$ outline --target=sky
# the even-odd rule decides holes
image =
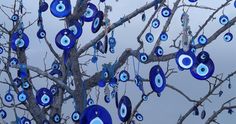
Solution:
[[[154,94],[150,96],[148,101],[143,103],[141,107],[137,111],[144,116],[144,121],[139,123],[145,124],[156,123],[172,124],[176,123],[180,115],[185,113],[194,104],[189,102],[182,96],[167,87],[160,98]],[[105,59],[99,59],[98,64],[98,69],[101,70],[101,66],[103,63],[114,62],[126,48],[136,49],[138,45],[136,38],[147,22],[147,19],[144,23],[141,19],[141,13],[137,16],[129,21],[132,23],[127,23],[115,29],[115,33],[114,35],[117,41],[116,52],[115,54],[108,53]],[[235,40],[229,43],[223,42],[223,36],[224,32],[212,43],[204,49],[209,52],[211,58],[215,64],[215,70],[214,75],[224,73],[224,76],[236,70],[236,60],[234,55],[236,46]],[[30,41],[29,49],[26,51],[28,58],[28,63],[43,69],[44,65],[43,59],[47,53],[46,61],[48,69],[55,58],[49,51],[44,40],[37,39],[36,34],[38,28],[36,24],[35,24],[24,32],[29,35]],[[208,91],[208,85],[206,81],[199,81],[192,77],[189,71],[178,72],[178,73],[171,76],[166,82],[178,88],[192,98],[197,100],[203,96]],[[114,0],[107,0],[106,5],[112,5],[112,12],[108,13],[112,23],[127,15],[143,5],[152,1],[150,0],[143,1],[131,0],[119,0],[119,3]],[[47,36],[49,40],[58,53],[61,55],[62,51],[56,47],[54,40],[57,33],[64,28],[64,22],[52,16],[49,10],[43,14],[45,30],[47,31]],[[213,103],[205,102],[204,107],[207,112],[207,117],[220,107],[221,104],[225,101],[236,95],[235,84],[234,85],[235,78],[231,78],[233,90],[227,90],[227,83],[220,88],[224,91],[223,97],[210,97]],[[182,29],[180,19],[182,13],[182,9],[179,9],[173,19],[168,32],[169,40],[161,43],[164,50],[164,54],[168,54],[177,50],[169,47],[174,39],[178,36]],[[199,27],[212,12],[213,11],[194,8],[189,10],[191,29],[193,33],[197,31]],[[125,87],[126,85],[126,95],[129,96],[134,107],[142,97],[140,92],[133,82],[120,83],[119,88],[119,96],[123,95]],[[26,26],[30,22],[34,21],[37,17],[37,12],[38,4],[36,4],[30,0],[23,0],[24,5],[31,14],[27,15],[23,20]],[[101,105],[108,109],[112,117],[114,124],[118,124],[120,123],[113,99],[110,104],[106,104],[103,100],[103,87],[100,90],[101,93],[99,103]],[[82,46],[94,38],[98,34],[91,34],[91,23],[86,23],[83,28],[83,33],[78,44]],[[216,16],[215,20],[209,23],[204,30],[204,34],[207,36],[211,36],[214,32],[222,26],[218,21],[219,16],[223,14],[221,10]],[[217,119],[220,123],[227,124],[233,124],[236,120],[236,115],[228,115],[227,112],[223,112]],[[199,0],[199,5],[215,8],[219,7],[225,0]],[[140,75],[145,78],[148,78],[149,71],[153,65],[158,63],[152,63],[148,65],[140,64]],[[199,117],[191,115],[185,120],[184,124],[200,124],[206,122]],[[231,19],[236,14],[236,10],[232,4],[224,9],[224,13]],[[156,39],[158,37],[166,20],[159,13],[158,17],[162,23],[157,30],[151,29]],[[70,101],[63,105],[63,111],[66,114],[71,114],[74,109]],[[11,27],[11,23],[1,11],[0,14],[0,24],[4,23],[7,27]],[[44,78],[34,80],[36,88],[45,87],[47,82]],[[144,44],[145,52],[149,53],[154,44],[145,42]],[[91,64],[85,69],[91,76],[94,72],[94,68],[97,67],[93,64]],[[131,78],[134,78],[132,60],[132,58],[129,58],[129,71],[131,75]],[[1,0],[0,4],[10,6],[13,4],[13,0]],[[150,9],[144,12],[148,19],[155,9]],[[145,83],[144,85],[146,93],[152,90],[151,89],[149,83]],[[174,60],[171,60],[171,67],[178,69]],[[95,99],[96,91],[92,88],[91,96]],[[165,70],[167,64],[161,61],[160,65]],[[80,58],[81,62],[86,61],[91,58],[89,57]],[[236,31],[234,26],[229,29],[234,35]],[[174,0],[169,0],[169,5],[172,9]],[[92,3],[97,4],[99,0],[91,0]],[[5,119],[12,120],[11,116],[9,116]],[[6,86],[3,86],[1,90],[4,91]],[[49,3],[53,0],[45,0]],[[99,7],[104,8],[103,3]],[[6,110],[11,114],[12,110]],[[146,30],[145,34],[149,32],[150,30]],[[185,0],[188,5],[190,3],[186,0]],[[144,35],[141,39],[145,40]],[[75,0],[70,0],[74,3],[75,3]],[[92,53],[92,49],[88,50]],[[204,108],[200,107],[200,111]],[[3,96],[4,92],[0,94]],[[197,50],[198,53],[201,50]],[[2,80],[5,77],[1,77]]]

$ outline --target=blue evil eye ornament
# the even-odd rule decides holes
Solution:
[[[50,88],[50,92],[51,90],[52,95],[56,95],[58,93],[58,89],[57,85],[53,84],[55,85],[52,85]]]
[[[19,92],[17,97],[20,102],[25,102],[26,101],[28,96],[26,92],[22,91],[20,92]]]
[[[168,34],[166,32],[162,32],[160,35],[160,41],[167,41],[168,39]]]
[[[56,36],[55,40],[57,47],[63,50],[68,50],[72,48],[75,44],[76,39],[75,38],[73,32],[68,29],[64,29],[60,31]]]
[[[22,88],[24,89],[28,89],[30,86],[29,82],[26,80],[27,81],[23,81],[22,84]]]
[[[88,3],[87,6],[87,8],[83,16],[82,15],[82,20],[86,21],[84,22],[90,22],[94,20],[92,19],[94,19],[96,14],[98,11],[97,7],[93,4],[92,3]]]
[[[159,57],[163,56],[164,52],[161,46],[158,46],[156,47],[154,52],[157,57]]]
[[[117,82],[117,78],[115,77],[113,77],[109,79],[109,85],[113,88],[117,87],[118,83]]]
[[[17,14],[13,14],[11,18],[12,21],[15,22],[19,20],[19,15]]]
[[[89,98],[87,101],[87,105],[89,106],[94,105],[94,102],[92,98]]]
[[[109,41],[109,50],[111,53],[115,53],[116,40],[113,36],[111,38],[110,36],[108,43]]]
[[[6,93],[4,98],[6,102],[12,102],[14,97],[13,96],[9,91],[8,93]]]
[[[139,56],[139,61],[143,63],[147,62],[148,60],[148,55],[145,53],[140,53]]]
[[[152,67],[149,73],[149,79],[151,86],[151,87],[153,90],[154,91],[157,93],[161,93],[164,89],[166,86],[166,80],[165,75],[162,69],[159,65],[156,65]]]
[[[163,17],[169,17],[171,14],[171,9],[168,7],[166,7],[162,9],[161,13]]]
[[[82,114],[80,120],[80,124],[112,124],[112,119],[109,112],[103,107],[99,105],[94,105],[87,107]]]
[[[68,28],[73,34],[75,38],[76,39],[80,38],[81,34],[82,36],[82,30],[83,32],[81,23],[77,22],[79,21],[74,21],[71,23],[70,24]]]
[[[198,38],[198,43],[201,45],[206,45],[208,42],[208,40],[206,36],[204,35],[200,35]]]
[[[182,49],[180,49],[177,53],[175,59],[177,64],[179,68],[185,70],[189,69],[193,66],[196,61],[196,58],[193,52],[189,50],[189,51],[186,52]]]
[[[0,46],[0,53],[1,55],[4,51],[3,47]]]
[[[61,119],[61,116],[60,115],[56,113],[57,114],[54,114],[53,118],[53,122],[56,123],[60,123]]]
[[[152,43],[154,41],[154,37],[152,33],[150,32],[146,34],[145,38],[148,43]]]
[[[45,88],[42,88],[38,90],[36,94],[36,100],[38,104],[42,106],[46,106],[50,105],[53,101],[53,95],[49,89]]]
[[[91,29],[93,33],[97,33],[101,27],[103,22],[103,18],[104,16],[102,11],[98,11],[96,14],[94,19],[93,20]]]
[[[10,66],[17,65],[19,61],[18,60],[17,58],[13,57],[11,58],[10,58],[9,62],[10,60]]]
[[[55,17],[62,18],[68,16],[71,12],[71,7],[70,0],[53,0],[50,6],[50,10],[53,16],[54,15]]]
[[[60,67],[60,65],[58,61],[56,60],[52,63],[51,68],[54,69],[59,69]]]
[[[210,58],[210,57],[209,53],[205,51],[201,51],[197,56],[197,61],[203,63],[207,63]]]
[[[118,113],[119,117],[122,122],[126,122],[131,117],[132,105],[131,101],[130,101],[129,97],[125,96],[122,96],[122,97],[119,102],[118,107]]]
[[[46,31],[42,28],[40,28],[37,33],[37,37],[40,39],[42,39],[46,37]]]
[[[107,103],[110,103],[110,96],[109,95],[105,95],[104,97],[104,101]]]
[[[42,1],[39,7],[39,12],[43,12],[47,11],[48,7],[48,3],[44,1]]]
[[[22,83],[21,79],[17,78],[16,77],[13,81],[13,83],[16,87],[20,87]]]
[[[23,116],[23,117],[20,118],[20,123],[23,124],[31,124],[31,121],[27,118]]]
[[[140,113],[136,113],[135,116],[136,120],[141,121],[143,121],[143,117]]]
[[[204,62],[204,63],[197,61],[194,65],[190,70],[191,73],[193,77],[199,80],[205,80],[209,78],[213,75],[215,68],[213,61],[209,58],[208,61]]]
[[[192,2],[197,2],[197,0],[188,0],[188,1],[194,3]]]
[[[0,110],[0,114],[3,120],[4,119],[7,117],[7,114],[5,110],[1,109]]]
[[[16,49],[19,48],[19,50],[23,50],[27,48],[29,44],[29,40],[28,36],[24,33],[22,32],[21,34],[17,32],[16,32],[12,35],[11,42],[11,46],[14,51],[18,50]]]
[[[225,25],[229,22],[229,20],[228,16],[224,15],[221,15],[219,19],[220,24]]]
[[[81,115],[78,111],[76,111],[72,113],[71,118],[73,122],[79,122],[80,118],[80,114]]]
[[[152,22],[152,27],[156,29],[157,28],[160,26],[160,22],[156,17]]]
[[[127,82],[129,80],[130,76],[128,72],[129,71],[123,70],[119,73],[119,80],[123,82]]]
[[[225,34],[223,39],[224,39],[225,42],[229,42],[233,40],[233,34],[229,32]]]

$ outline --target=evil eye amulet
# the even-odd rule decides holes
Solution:
[[[206,45],[208,42],[208,40],[206,36],[204,35],[200,35],[198,38],[198,43],[201,45]]]
[[[167,7],[166,7],[162,9],[161,13],[163,17],[169,17],[171,14],[171,9]]]
[[[189,51],[186,52],[182,49],[180,49],[177,53],[175,58],[176,60],[176,62],[178,66],[181,70],[185,70],[189,69],[193,66],[196,61],[196,58],[193,52],[189,50]]]
[[[228,16],[224,15],[221,15],[219,19],[220,24],[225,25],[229,22],[229,20]]]
[[[198,61],[202,63],[207,63],[210,58],[210,57],[209,53],[205,51],[201,51],[197,56],[197,61]]]
[[[11,46],[14,51],[16,51],[18,47],[21,51],[21,49],[26,49],[27,48],[29,44],[29,40],[28,36],[24,33],[22,32],[21,34],[17,32],[16,32],[12,35],[11,42]]]
[[[26,92],[22,91],[20,92],[19,92],[17,97],[20,102],[25,102],[26,101],[28,96]]]
[[[2,54],[4,50],[3,47],[0,46],[0,54]]]
[[[71,12],[71,5],[69,0],[53,0],[53,1],[50,6],[50,10],[53,16],[54,15],[55,17],[62,18],[68,16]]]
[[[69,26],[68,28],[73,34],[75,38],[76,39],[80,38],[81,34],[82,36],[82,32],[83,32],[81,23],[80,23],[77,21],[73,21]]]
[[[118,107],[118,113],[119,117],[122,122],[125,122],[130,119],[131,115],[132,108],[132,104],[129,98],[130,97],[124,96],[123,95],[119,102]]]
[[[149,79],[151,87],[153,90],[154,91],[157,93],[161,93],[164,89],[166,85],[166,80],[165,75],[162,69],[159,65],[156,65],[152,67],[149,73]]]
[[[53,118],[53,122],[56,123],[60,123],[61,119],[61,116],[60,115],[56,113],[57,114],[54,114]]]
[[[164,52],[162,48],[163,47],[158,46],[156,47],[154,52],[157,57],[159,57],[163,56]]]
[[[28,81],[23,81],[22,86],[23,89],[27,89],[31,86],[30,85]]]
[[[123,70],[119,73],[119,80],[123,82],[127,82],[128,81],[130,76],[128,72],[129,71]]]
[[[21,117],[20,122],[22,124],[31,124],[31,122],[28,118],[24,117]]]
[[[109,42],[109,46],[112,48],[114,48],[116,45],[116,39],[114,37],[110,37],[108,41]]]
[[[43,3],[42,1],[39,7],[39,12],[43,12],[47,11],[48,7],[48,6],[47,2],[44,1]]]
[[[4,96],[6,97],[4,97],[6,102],[12,102],[13,100],[13,95],[9,92]]]
[[[3,120],[4,119],[5,119],[7,115],[6,111],[2,109],[0,109],[0,114]]]
[[[152,43],[154,41],[154,37],[152,33],[150,33],[150,32],[146,34],[145,38],[148,43]]]
[[[168,34],[166,32],[162,32],[160,35],[160,41],[167,41],[168,39]]]
[[[152,22],[152,27],[156,29],[157,28],[160,26],[160,22],[156,17]]]
[[[192,2],[197,2],[197,0],[188,0],[188,1],[194,3]]]
[[[80,117],[80,113],[77,111],[76,111],[72,113],[71,118],[73,122],[79,122]]]
[[[140,53],[139,56],[139,61],[143,63],[147,62],[148,60],[148,55],[145,53]]]
[[[103,16],[104,18],[103,13],[102,11],[98,11],[96,14],[94,19],[93,20],[91,29],[93,33],[97,33],[101,27],[103,22]]]
[[[104,97],[104,101],[107,103],[110,103],[110,99],[109,95],[105,95]]]
[[[60,31],[56,36],[55,40],[57,47],[63,50],[68,50],[72,48],[75,44],[76,39],[75,38],[73,33],[68,29],[64,29]]]
[[[87,105],[89,106],[94,105],[94,103],[93,99],[89,98],[87,101]]]
[[[13,57],[10,59],[10,66],[17,65],[19,61],[18,60],[17,58]]]
[[[204,63],[198,62],[194,64],[193,68],[190,69],[190,71],[193,77],[199,80],[205,80],[209,78],[213,75],[215,68],[215,67],[213,62],[210,58],[207,63]]]
[[[80,120],[80,124],[112,124],[112,119],[110,113],[103,107],[99,105],[94,105],[87,107],[82,114]]]
[[[49,89],[45,88],[42,88],[38,90],[36,94],[36,100],[38,104],[42,106],[46,106],[50,105],[53,101],[53,95]]]
[[[11,18],[12,21],[15,22],[19,20],[19,15],[15,14],[13,14]]]
[[[94,20],[92,19],[94,19],[96,14],[98,11],[97,7],[93,4],[92,3],[88,3],[87,6],[87,8],[83,16],[82,15],[82,20],[86,21],[84,22],[90,22]]]
[[[37,33],[37,37],[40,39],[42,39],[46,37],[46,31],[43,29],[39,29]]]
[[[233,40],[233,34],[229,32],[224,35],[224,40],[225,42],[229,42]]]
[[[52,85],[50,88],[50,92],[51,90],[52,95],[56,95],[58,93],[58,89],[57,85],[53,84],[55,85]]]
[[[135,116],[136,120],[141,121],[143,121],[143,117],[140,113],[136,113]]]

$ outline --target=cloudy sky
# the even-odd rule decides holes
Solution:
[[[166,88],[161,97],[157,97],[156,94],[151,95],[148,101],[143,104],[138,111],[138,112],[143,114],[144,118],[143,124],[160,123],[171,124],[176,123],[180,115],[185,113],[193,104],[189,102],[173,90]],[[114,55],[110,53],[106,55],[107,59],[99,59],[98,64],[101,71],[101,64],[115,61],[120,55],[124,49],[129,48],[136,49],[138,45],[136,39],[137,36],[148,21],[142,22],[141,14],[129,21],[132,23],[126,23],[115,30],[115,37],[117,41],[116,53]],[[223,41],[223,35],[220,35],[214,42],[206,47],[205,50],[209,52],[211,57],[215,64],[216,69],[214,75],[221,73],[225,73],[225,76],[236,69],[236,60],[234,55],[235,53],[236,44],[234,41],[227,43]],[[206,81],[199,81],[192,77],[189,71],[183,71],[173,75],[166,82],[180,89],[192,98],[197,100],[207,93],[208,85]],[[30,39],[30,45],[27,51],[28,59],[30,65],[34,65],[43,68],[44,66],[43,59],[47,51],[48,53],[46,60],[48,69],[54,59],[43,40],[37,40],[36,33],[38,29],[36,24],[25,31],[28,35]],[[119,0],[119,3],[114,0],[107,0],[106,5],[112,5],[113,9],[109,14],[110,22],[115,22],[124,16],[130,13],[145,4],[152,0],[141,1],[133,0]],[[45,27],[49,41],[50,41],[58,53],[62,54],[62,51],[55,46],[54,37],[64,26],[64,22],[52,16],[49,10],[47,12],[43,14]],[[183,10],[179,8],[169,28],[169,40],[161,43],[165,54],[170,53],[177,50],[169,47],[173,40],[178,36],[182,29],[180,19]],[[226,90],[227,83],[220,88],[224,91],[223,97],[219,98],[216,96],[210,98],[213,103],[205,102],[204,105],[207,112],[207,117],[220,107],[220,105],[225,101],[236,95],[235,84],[234,85],[235,78],[232,79],[233,90]],[[193,8],[189,10],[190,20],[190,25],[194,34],[198,29],[199,25],[203,24],[205,20],[213,11]],[[24,5],[31,14],[27,15],[23,20],[26,26],[30,22],[34,21],[37,17],[37,10],[38,6],[37,2],[32,2],[32,0],[23,0]],[[133,82],[128,82],[126,89],[126,95],[132,99],[133,106],[137,104],[141,97],[141,94]],[[94,38],[97,34],[92,34],[90,28],[92,23],[86,23],[83,29],[83,34],[79,41],[79,45],[84,45]],[[115,107],[114,100],[109,104],[104,103],[103,99],[103,95],[101,93],[99,103],[108,109],[113,119],[113,123],[116,124],[120,123]],[[204,29],[205,36],[211,36],[215,31],[221,27],[218,21],[219,16],[223,14],[221,10],[215,17],[217,18]],[[199,0],[199,5],[217,8],[227,0]],[[216,119],[220,122],[227,124],[231,124],[236,121],[236,115],[229,116],[226,111],[224,112]],[[148,78],[148,74],[151,67],[158,63],[152,63],[149,65],[140,65],[140,75],[145,78]],[[188,119],[183,123],[188,124],[199,124],[204,122],[207,120],[202,120],[198,117],[190,115]],[[224,13],[231,19],[236,15],[236,10],[232,4],[224,9]],[[159,14],[159,18],[161,21],[161,25],[157,30],[151,29],[156,39],[158,37],[166,20]],[[0,14],[0,23],[4,23],[7,27],[11,28],[11,23],[1,11]],[[71,114],[74,108],[68,103],[63,106],[64,113]],[[46,85],[45,80],[39,79],[40,80],[35,80],[36,88],[45,87]],[[149,53],[154,44],[146,43],[144,45],[146,53]],[[86,69],[89,74],[93,74],[95,65],[91,63]],[[13,0],[1,0],[0,4],[10,6],[13,4]],[[120,96],[124,94],[125,83],[120,83],[119,90]],[[129,68],[132,79],[134,77],[133,72],[132,58],[129,58],[130,65]],[[148,19],[155,9],[151,9],[145,12]],[[145,91],[147,92],[151,91],[149,83],[145,83]],[[171,62],[171,67],[178,69],[174,59]],[[172,9],[174,0],[169,0],[169,5]],[[233,34],[235,34],[236,30],[234,26],[230,29]],[[96,93],[94,89],[91,94],[94,99]],[[166,63],[159,63],[165,70]],[[91,0],[92,3],[97,4],[99,0]],[[81,61],[85,61],[90,58],[81,58]],[[7,120],[12,120],[11,116],[7,116]],[[49,3],[53,0],[45,0]],[[103,3],[99,7],[104,8]],[[99,90],[103,93],[104,88]],[[190,3],[186,0],[185,0],[188,5]],[[75,0],[70,0],[74,3],[75,3]],[[8,110],[10,115],[11,111],[12,110]],[[146,38],[142,37],[143,41]]]

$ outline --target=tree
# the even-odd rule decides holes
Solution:
[[[11,110],[15,117],[11,117],[10,121],[19,123],[30,121],[40,124],[45,123],[72,123],[71,118],[76,123],[89,123],[93,120],[94,124],[102,121],[106,124],[110,124],[110,119],[118,118],[114,115],[110,115],[108,111],[99,102],[105,101],[104,106],[115,100],[113,107],[117,111],[120,120],[124,123],[136,123],[143,120],[144,115],[139,112],[140,106],[147,101],[152,102],[148,97],[152,94],[157,94],[158,97],[163,97],[166,87],[178,93],[193,105],[184,113],[182,113],[176,123],[181,124],[193,113],[200,116],[207,124],[213,122],[218,123],[217,118],[224,110],[231,114],[236,107],[235,101],[236,97],[234,94],[224,101],[217,110],[206,110],[204,106],[208,102],[214,104],[210,99],[216,95],[221,97],[227,88],[222,88],[226,83],[229,90],[232,86],[231,81],[236,72],[222,75],[225,72],[215,72],[215,68],[222,65],[216,65],[211,53],[206,50],[210,44],[214,44],[218,40],[222,40],[221,34],[223,34],[223,40],[229,42],[233,40],[233,35],[229,29],[236,23],[236,17],[231,18],[225,13],[225,9],[232,6],[236,6],[236,1],[230,0],[218,2],[223,5],[214,8],[207,5],[202,5],[200,0],[176,0],[172,1],[164,0],[157,0],[149,1],[137,9],[130,13],[128,13],[116,21],[111,18],[112,12],[116,5],[103,4],[112,2],[101,0],[97,6],[98,1],[78,0],[75,2],[68,0],[54,0],[50,3],[44,0],[39,0],[38,4],[38,8],[29,12],[25,5],[27,1],[19,0],[15,0],[1,5],[1,15],[8,20],[4,22],[0,22],[1,44],[0,49],[2,54],[1,61],[2,65],[1,74],[1,83],[4,88],[0,98],[2,107],[1,112],[3,121],[6,114],[5,109]],[[204,83],[204,88],[209,90],[199,98],[192,98],[181,89],[167,82],[170,77],[175,78],[171,75],[189,72],[198,82],[207,82],[207,87]],[[136,39],[132,39],[124,42],[116,41],[115,29],[131,24],[134,19],[138,21],[140,13],[143,23],[137,26],[142,28]],[[47,48],[35,47],[46,51],[46,55],[35,53],[31,56],[27,55],[32,41],[28,39],[36,37],[41,40],[41,44],[46,44]],[[50,13],[59,19],[58,24],[64,21],[65,25],[60,31],[46,30],[46,25],[56,25],[54,21],[46,23],[47,17],[45,13]],[[126,93],[126,85],[133,82],[132,89],[138,87],[140,95],[135,96],[140,100],[136,105],[132,102]],[[210,13],[208,18],[201,18],[203,23],[191,21],[199,17],[192,18],[189,11],[194,9],[201,10],[206,13]],[[120,44],[125,44],[132,41],[134,47],[125,49],[123,52],[119,53],[116,47]],[[171,24],[180,24],[183,28],[174,30],[175,38],[169,35]],[[43,55],[43,59],[44,68],[39,66],[39,60],[35,63],[30,63],[30,57],[34,57],[38,58]],[[90,26],[92,31],[97,37],[86,36],[87,42],[81,43],[82,36],[91,31],[86,29]],[[150,65],[149,74],[138,72],[141,64],[146,66]],[[221,25],[217,30],[210,29],[210,34],[205,34],[208,24]],[[37,19],[27,24],[25,20],[29,15],[33,15],[37,10]],[[67,109],[74,108],[70,115],[66,115],[66,110],[62,110],[64,105],[67,105]],[[170,48],[162,47],[168,39]],[[27,35],[27,31],[38,32],[33,35]],[[129,65],[133,65],[134,73],[129,70]],[[36,84],[37,81],[46,82],[45,84]],[[120,92],[125,84],[124,94]],[[110,57],[119,54],[117,59]],[[100,89],[104,90],[104,94],[100,94]],[[151,91],[146,89],[146,85],[151,88]],[[31,117],[25,117],[26,112]],[[124,34],[128,37],[128,33],[123,31]],[[56,34],[54,35],[49,34],[52,31]],[[151,47],[147,47],[147,44],[151,44]],[[224,14],[218,15],[221,11]],[[158,28],[159,32],[154,32]],[[172,43],[170,37],[174,39]],[[92,96],[93,92],[97,96]],[[50,61],[46,60],[50,57]],[[53,62],[51,58],[55,59]]]

